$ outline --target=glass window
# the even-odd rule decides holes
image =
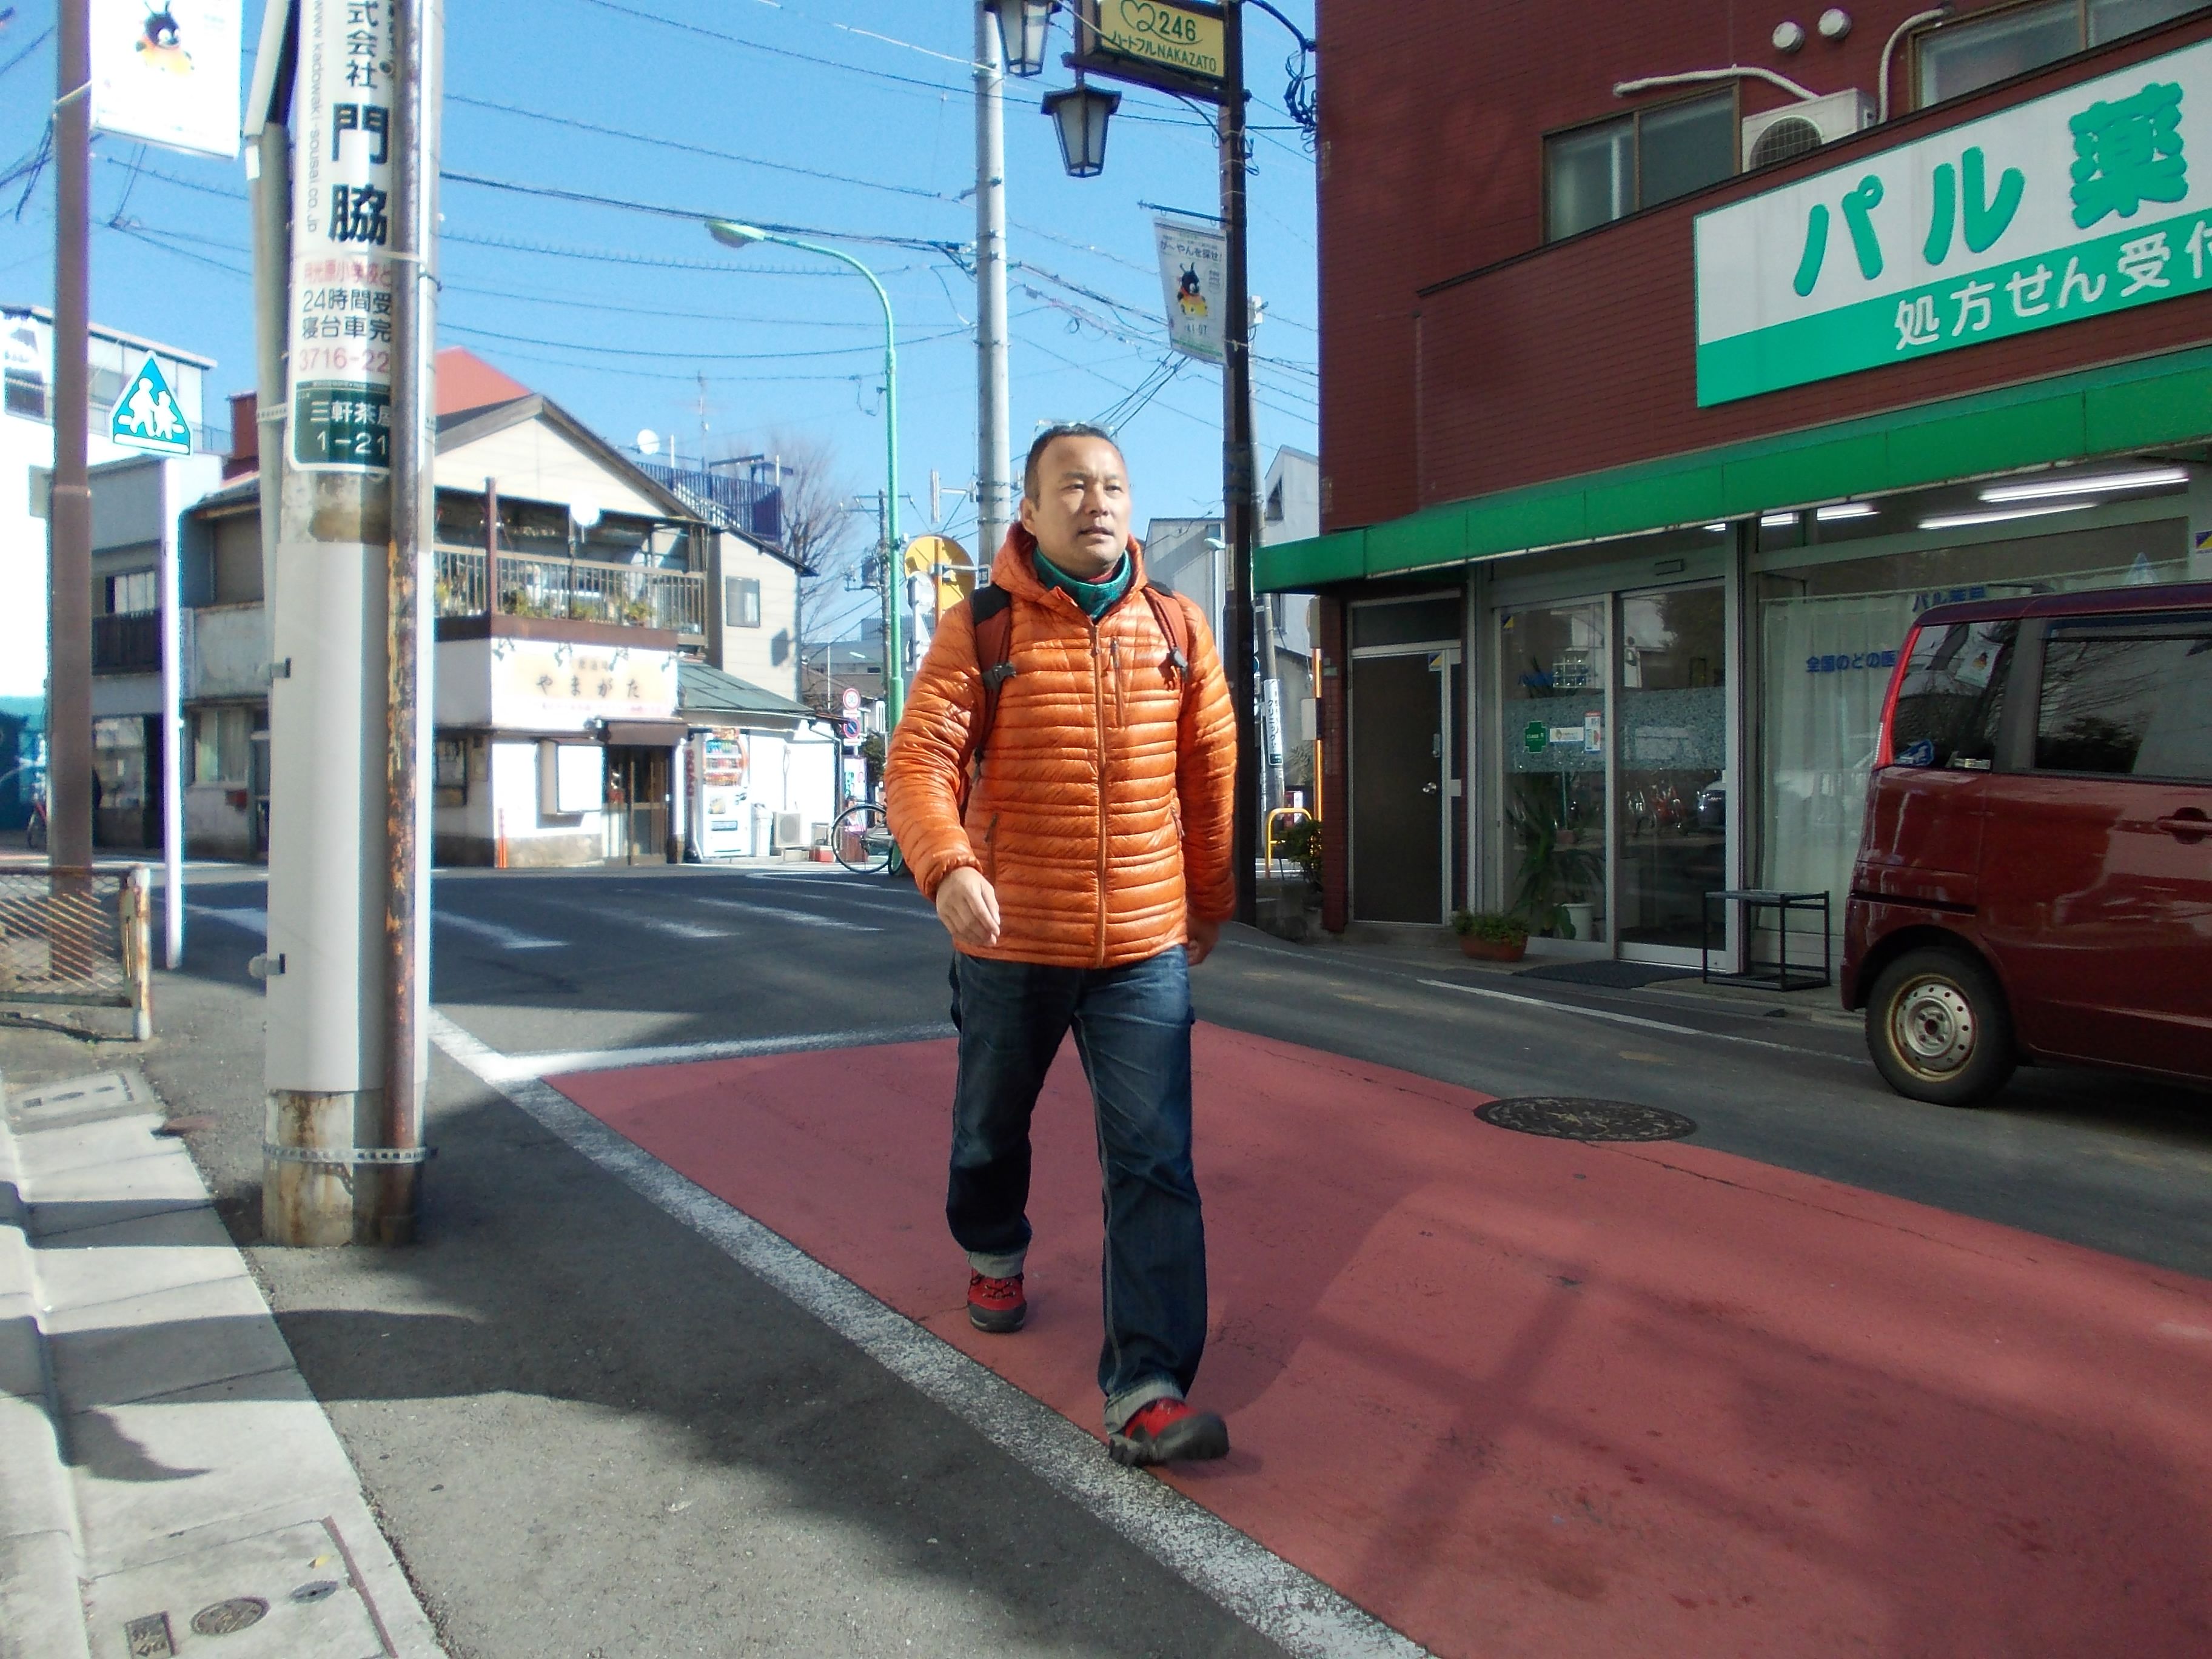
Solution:
[[[1735,173],[1737,128],[1734,98],[1723,95],[1656,108],[1640,117],[1638,136],[1639,206],[1649,207],[1680,197]]]
[[[111,576],[106,579],[107,614],[115,615],[142,614],[155,611],[159,605],[156,573],[151,569]]]
[[[191,714],[190,783],[244,785],[249,779],[251,766],[252,710],[242,706],[198,709]]]
[[[1660,106],[1546,140],[1546,240],[1557,240],[1699,189],[1735,173],[1737,124],[1733,92]]]
[[[1623,118],[1547,140],[1547,240],[1560,240],[1626,216],[1634,206],[1633,119]]]
[[[1916,639],[1904,672],[1893,723],[1893,754],[1898,764],[1935,769],[1989,770],[1994,758],[2011,650],[2019,628],[2015,621],[1959,623],[1921,631]]]
[[[2040,0],[2039,3],[2013,7],[1984,17],[1953,23],[1923,33],[1917,42],[1917,103],[1923,106],[1964,94],[2202,8],[2203,0]]]
[[[726,581],[726,623],[730,626],[754,629],[762,626],[761,586],[757,578],[727,578]]]
[[[46,417],[46,392],[43,378],[33,370],[9,368],[4,373],[4,408],[8,414],[39,420]]]
[[[2091,46],[2100,45],[2200,9],[2203,0],[2088,0],[2088,40]]]
[[[2035,762],[2038,769],[2212,781],[2212,617],[2094,618],[2053,623],[2047,640],[2037,721]]]
[[[1462,602],[1458,595],[1445,595],[1401,602],[1356,605],[1351,610],[1351,646],[1355,648],[1407,644],[1458,642],[1462,633]]]

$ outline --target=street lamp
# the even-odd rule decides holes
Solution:
[[[1043,70],[1049,19],[1056,6],[1056,0],[985,0],[986,8],[996,15],[1007,73],[1022,77],[1034,76]]]
[[[1074,178],[1094,177],[1103,171],[1109,118],[1118,108],[1121,94],[1100,91],[1085,82],[1079,76],[1073,87],[1047,94],[1042,101],[1043,112],[1054,121],[1066,174]]]
[[[866,278],[881,305],[884,324],[885,424],[887,460],[885,599],[885,673],[886,733],[895,731],[902,711],[903,665],[897,589],[890,572],[900,551],[896,343],[892,307],[885,289],[871,269],[856,258],[830,246],[736,222],[710,218],[705,226],[716,241],[736,250],[763,242],[784,246],[843,264]]]

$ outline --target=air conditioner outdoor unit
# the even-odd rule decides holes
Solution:
[[[1746,117],[1741,123],[1742,165],[1747,171],[1791,160],[1831,142],[1862,131],[1874,124],[1876,109],[1873,99],[1856,88],[1779,109]]]
[[[775,843],[778,849],[807,845],[805,817],[802,812],[779,812],[775,820]]]

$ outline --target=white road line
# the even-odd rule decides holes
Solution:
[[[433,921],[483,939],[506,949],[518,951],[562,948],[564,941],[535,936],[495,923],[461,915],[433,909]]]
[[[541,1080],[506,1079],[496,1068],[505,1058],[433,1010],[431,1036],[447,1053],[571,1147],[705,1239],[911,1386],[975,1428],[1060,1492],[1300,1659],[1425,1659],[1424,1650],[1320,1581],[1296,1568],[1160,1480],[1112,1464],[1094,1437],[609,1129]]]
[[[901,1027],[805,1034],[764,1039],[703,1040],[691,1042],[618,1048],[502,1054],[484,1046],[475,1060],[462,1061],[489,1080],[532,1080],[565,1073],[689,1063],[714,1060],[947,1038],[956,1034],[949,1022]],[[453,1030],[471,1042],[477,1042],[455,1025]]]
[[[212,906],[187,902],[185,908],[188,913],[204,915],[227,923],[235,927],[265,937],[268,925],[267,911],[264,908]]]
[[[1849,1055],[1831,1054],[1816,1048],[1710,1031],[1693,1027],[1492,989],[1423,978],[1418,983],[1461,994],[1640,1028],[1779,1051],[1796,1055],[1836,1060],[1852,1064],[1870,1063]]]
[[[698,896],[690,902],[720,908],[781,918],[804,925],[847,931],[880,933],[882,928],[822,915],[815,912],[750,901]]]
[[[586,905],[573,901],[556,900],[560,908],[576,911],[601,921],[629,925],[676,938],[694,941],[721,939],[732,937],[727,930],[703,927],[699,924],[652,915],[636,911]]]

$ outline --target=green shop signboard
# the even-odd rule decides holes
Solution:
[[[2212,289],[2212,41],[2206,41],[1698,216],[1695,228],[1698,404],[1707,406]]]

